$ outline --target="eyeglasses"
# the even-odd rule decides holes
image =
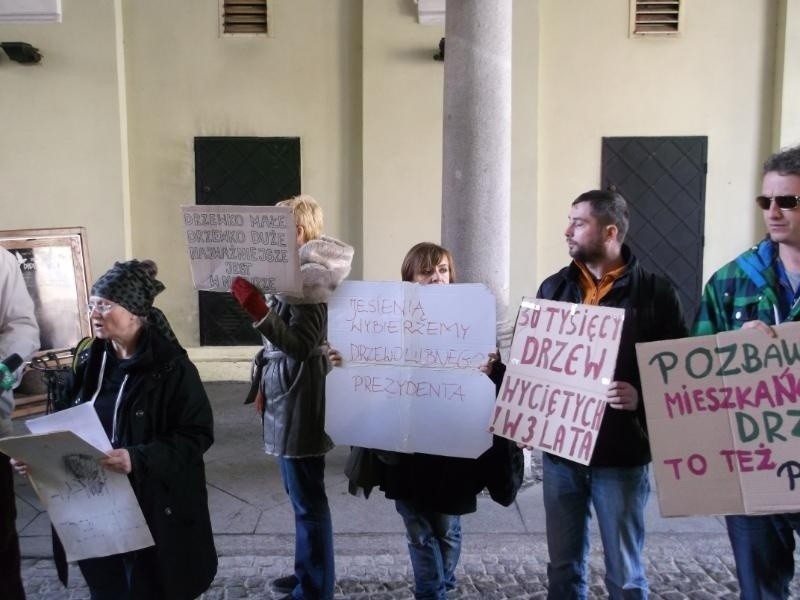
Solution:
[[[106,302],[99,302],[93,303],[91,302],[87,304],[87,309],[89,316],[96,310],[103,316],[105,316],[118,305],[116,303]]]
[[[756,197],[756,202],[759,207],[764,210],[768,210],[771,205],[771,201],[774,200],[779,209],[786,211],[789,210],[795,210],[800,202],[800,196],[796,195],[791,195],[767,196],[761,195]]]

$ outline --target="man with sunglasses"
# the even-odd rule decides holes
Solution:
[[[765,161],[763,168],[762,193],[755,200],[763,215],[767,231],[766,238],[717,271],[706,284],[693,330],[693,335],[706,335],[743,328],[753,328],[775,337],[772,325],[800,320],[800,171],[800,145],[774,154]],[[742,598],[749,600],[785,599],[789,597],[789,586],[794,573],[795,532],[800,532],[800,512],[770,515],[746,516],[742,515],[726,516],[726,524],[734,555]]]

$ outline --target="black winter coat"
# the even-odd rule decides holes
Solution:
[[[647,464],[651,459],[641,388],[641,382],[635,350],[635,343],[687,337],[688,332],[677,295],[673,287],[667,280],[644,269],[627,246],[623,244],[622,255],[627,267],[623,275],[613,283],[612,289],[600,300],[600,305],[625,309],[625,316],[614,376],[615,381],[625,381],[636,387],[640,400],[636,411],[606,409],[591,462],[591,466],[632,467]],[[581,304],[583,300],[579,268],[573,263],[542,282],[537,294],[538,298]]]
[[[327,299],[349,273],[353,254],[353,247],[325,235],[309,241],[299,247],[300,271],[303,291],[301,297],[292,297],[286,294],[276,294],[269,297],[270,310],[262,320],[254,325],[264,337],[264,349],[256,363],[260,366],[254,377],[264,398],[263,431],[265,451],[270,454],[287,457],[321,456],[333,447],[333,443],[325,431],[325,380],[328,370],[328,362],[325,352],[327,332]]]
[[[126,448],[131,456],[132,470],[129,478],[155,542],[158,574],[166,599],[194,599],[209,587],[216,573],[217,561],[208,506],[203,454],[213,444],[213,418],[210,404],[196,368],[180,346],[167,340],[154,329],[148,328],[142,332],[142,350],[126,366],[128,376],[118,414],[116,447]],[[75,405],[90,400],[96,390],[103,356],[110,342],[96,338],[89,348],[80,354],[71,385]]]
[[[477,495],[486,487],[493,500],[504,506],[512,504],[521,485],[524,472],[524,461],[521,449],[511,440],[494,435],[492,446],[477,458],[473,459],[416,453],[410,454],[377,452],[377,457],[389,455],[392,464],[382,464],[377,477],[381,488],[387,498],[399,499],[412,504],[419,510],[427,510],[452,515],[460,515],[475,512],[477,508]],[[490,377],[498,390],[505,372],[505,364],[495,363]]]

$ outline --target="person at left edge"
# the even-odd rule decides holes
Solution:
[[[213,444],[213,419],[210,404],[197,371],[176,338],[163,313],[152,305],[155,297],[165,286],[156,278],[157,268],[153,260],[118,262],[92,285],[88,308],[95,338],[88,348],[80,353],[69,391],[75,405],[92,401],[113,448],[101,462],[106,469],[127,474],[156,544],[138,551],[77,561],[93,600],[185,600],[196,598],[209,587],[217,571],[217,558],[209,516],[203,454]],[[66,585],[66,566],[57,543],[54,552],[62,581]],[[14,460],[16,470],[26,475],[28,465]]]
[[[276,455],[284,486],[295,514],[295,572],[272,581],[272,589],[285,594],[285,599],[330,600],[333,596],[335,578],[332,525],[324,481],[325,455],[334,445],[325,431],[325,380],[329,368],[327,358],[327,299],[349,273],[353,255],[353,247],[323,234],[323,211],[313,196],[303,195],[276,203],[291,208],[295,219],[302,285],[302,297],[295,297],[280,293],[265,298],[261,291],[246,279],[237,276],[232,283],[231,292],[253,321],[264,340],[264,347],[257,357],[261,365],[254,377],[256,410],[262,416],[265,453]]]
[[[34,305],[28,292],[17,259],[8,251],[0,248],[0,361],[15,353],[24,359],[29,358],[40,346],[39,330],[34,314]],[[0,598],[7,600],[24,600],[25,596],[20,571],[20,553],[18,537],[15,526],[16,510],[12,471],[8,457],[0,452]],[[11,417],[14,407],[13,389],[0,392],[0,438],[13,434]]]

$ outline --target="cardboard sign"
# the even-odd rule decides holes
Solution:
[[[800,511],[800,322],[775,327],[778,337],[772,338],[756,330],[742,330],[695,338],[638,344],[637,348],[661,514],[666,516],[729,514],[764,514]]]
[[[287,207],[261,206],[194,205],[182,207],[183,217],[194,286],[198,290],[229,292],[232,280],[237,276],[245,277],[265,293],[285,292],[297,296],[302,294],[295,224],[291,209]]]
[[[494,401],[494,384],[478,368],[496,347],[495,301],[490,291],[481,284],[421,285],[404,282],[373,282],[345,281],[328,301],[328,337],[330,345],[342,354],[343,364],[329,374],[326,383],[326,430],[336,443],[403,452],[415,452],[475,458],[491,446],[491,435],[485,427]]]
[[[582,464],[589,464],[606,405],[606,391],[613,378],[624,317],[624,309],[524,298],[519,309],[507,370],[490,422],[490,430],[496,434]]]

